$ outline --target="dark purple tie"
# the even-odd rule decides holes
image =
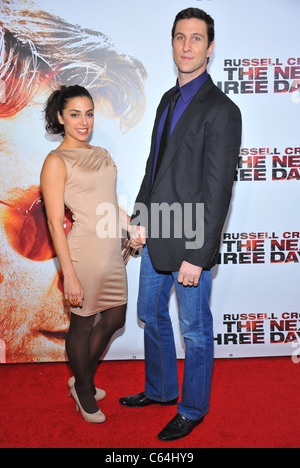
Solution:
[[[167,147],[168,142],[170,137],[172,120],[173,116],[174,109],[175,109],[179,98],[181,94],[179,89],[176,89],[176,90],[172,96],[171,99],[168,112],[163,130],[158,154],[157,159],[154,179],[154,182],[156,178],[165,152]]]

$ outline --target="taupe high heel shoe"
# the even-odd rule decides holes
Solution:
[[[101,401],[106,397],[106,393],[104,390],[96,388],[96,395],[94,396],[96,401]],[[75,377],[71,377],[68,382],[69,392],[69,398],[71,395],[71,389],[75,384]]]
[[[104,414],[99,410],[97,413],[93,414],[89,414],[84,411],[80,403],[74,386],[70,389],[70,394],[73,398],[75,402],[76,406],[77,412],[79,412],[79,409],[83,418],[86,422],[98,424],[102,423],[106,421],[106,418]]]

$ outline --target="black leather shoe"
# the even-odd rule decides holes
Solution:
[[[126,397],[119,400],[120,403],[125,406],[135,408],[139,408],[146,407],[148,406],[157,404],[163,406],[168,406],[177,405],[178,401],[178,399],[173,400],[166,402],[161,402],[153,400],[147,397],[144,392],[140,393],[141,394]]]
[[[174,441],[180,439],[189,435],[193,430],[193,429],[204,421],[204,417],[198,420],[194,421],[189,419],[185,417],[178,413],[167,425],[163,430],[157,437],[162,441]]]

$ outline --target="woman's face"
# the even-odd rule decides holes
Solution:
[[[92,101],[87,97],[76,97],[68,100],[65,108],[62,114],[58,113],[59,122],[64,125],[65,133],[65,143],[72,147],[79,147],[84,146],[93,129],[94,123],[94,107]]]

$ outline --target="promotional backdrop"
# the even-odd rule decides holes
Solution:
[[[120,205],[130,214],[144,173],[156,109],[163,93],[176,84],[176,70],[172,61],[171,30],[175,16],[181,10],[190,6],[202,8],[216,20],[216,47],[208,68],[215,84],[240,107],[243,117],[243,137],[231,208],[224,230],[220,252],[219,264],[215,267],[211,305],[215,322],[215,357],[273,356],[300,353],[300,297],[299,278],[300,244],[299,206],[300,198],[300,146],[299,133],[300,81],[299,26],[300,4],[299,0],[148,0],[90,0],[84,4],[79,0],[52,1],[0,0],[0,331],[0,362],[65,361],[64,341],[69,321],[63,304],[62,285],[58,263],[50,243],[39,188],[40,171],[47,153],[59,145],[59,139],[46,135],[43,111],[47,98],[53,89],[63,84],[82,84],[90,89],[96,104],[96,125],[91,143],[109,150],[118,167],[118,192]],[[138,291],[140,258],[132,258],[128,264],[129,300],[126,327],[115,335],[104,359],[144,359],[143,325],[137,318],[136,306]],[[184,346],[179,330],[177,303],[173,293],[170,305],[179,358],[184,357]],[[70,227],[66,217],[66,228]]]

